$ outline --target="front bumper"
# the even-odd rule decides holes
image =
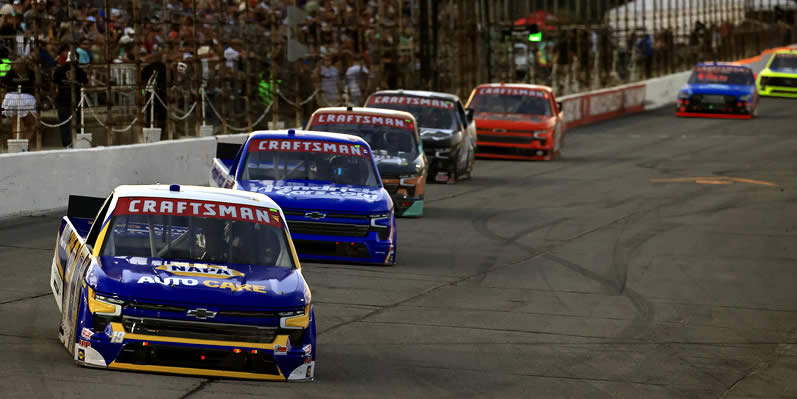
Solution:
[[[390,194],[394,204],[394,210],[397,217],[419,217],[423,216],[424,199],[426,176],[419,176],[405,179],[395,178],[383,178],[383,184],[385,188]]]
[[[103,332],[94,333],[89,337],[81,336],[75,345],[74,360],[84,366],[128,370],[204,376],[266,380],[289,381],[311,381],[314,377],[315,366],[313,344],[314,338],[308,352],[301,347],[293,347],[287,335],[277,335],[271,343],[252,343],[179,338],[126,333],[122,323],[114,322],[109,324]]]
[[[292,234],[292,239],[301,260],[342,263],[357,263],[393,265],[396,259],[395,232],[395,222],[392,220],[390,230],[386,239],[382,239],[377,232],[370,232],[366,237],[361,237],[302,234]]]
[[[554,140],[536,138],[531,134],[498,134],[484,133],[480,132],[477,137],[477,143],[478,149],[475,156],[482,158],[503,159],[532,160],[550,160],[554,159]]]
[[[780,86],[776,86],[770,85],[762,86],[758,84],[759,95],[763,96],[780,97],[793,98],[797,98],[797,87]],[[797,81],[797,78],[793,79]]]
[[[449,182],[449,177],[456,176],[457,168],[457,161],[460,155],[459,148],[453,149],[449,147],[436,148],[434,147],[428,147],[424,143],[424,151],[429,162],[429,173],[428,178],[434,181],[444,183]]]
[[[720,104],[705,104],[692,102],[688,99],[684,100],[678,100],[676,107],[676,116],[684,117],[719,118],[724,119],[752,119],[756,105],[750,103],[737,101]]]

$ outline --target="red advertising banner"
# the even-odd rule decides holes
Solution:
[[[328,124],[351,124],[358,125],[362,124],[369,125],[376,125],[406,129],[410,130],[414,130],[414,126],[411,120],[389,116],[382,116],[367,114],[360,114],[350,112],[346,113],[317,113],[311,122],[311,129],[313,125]]]
[[[390,95],[381,95],[377,96],[372,96],[369,100],[368,105],[375,105],[394,104],[399,105],[413,105],[453,110],[455,106],[454,102],[446,100],[408,96]]]
[[[592,123],[603,120],[617,117],[621,115],[635,113],[644,111],[644,105],[646,89],[645,84],[636,84],[617,88],[570,96],[562,98],[563,108],[565,119],[569,128]]]
[[[123,197],[118,200],[114,213],[118,215],[160,215],[206,217],[256,223],[282,227],[282,223],[279,213],[272,209],[233,203],[226,203],[188,199],[141,197]]]
[[[278,151],[281,152],[296,152],[323,153],[339,155],[361,156],[366,158],[370,157],[368,149],[364,146],[359,144],[351,143],[330,142],[313,140],[287,139],[263,139],[261,140],[251,140],[249,147],[248,152]]]

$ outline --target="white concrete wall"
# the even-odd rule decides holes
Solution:
[[[155,143],[73,150],[63,150],[5,154],[0,154],[0,217],[34,214],[67,207],[68,194],[76,194],[103,197],[108,195],[113,188],[122,184],[172,183],[206,185],[212,160],[215,154],[217,141],[230,142],[243,142],[247,134],[170,141]]]
[[[678,93],[681,87],[685,85],[689,78],[691,71],[688,71],[651,79],[645,82],[646,88],[646,92],[644,104],[646,110],[650,110],[674,104]]]

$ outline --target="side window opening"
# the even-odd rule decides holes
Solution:
[[[467,127],[468,125],[467,117],[461,102],[457,101],[457,112],[461,123],[463,127]]]
[[[110,194],[106,200],[100,211],[96,216],[93,222],[85,243],[93,248],[93,247],[99,235],[102,225],[104,217],[107,213],[109,209],[110,205],[113,201],[113,194]]]

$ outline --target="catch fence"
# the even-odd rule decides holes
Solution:
[[[30,132],[21,124],[19,135],[32,137],[31,149],[61,147],[60,125],[70,126],[72,142],[81,129],[93,133],[93,145],[114,145],[148,141],[145,127],[160,127],[163,139],[304,125],[314,109],[322,106],[362,104],[369,93],[382,89],[417,89],[453,92],[466,100],[473,87],[484,82],[520,82],[550,85],[561,95],[626,83],[689,69],[698,61],[738,59],[753,56],[764,49],[796,42],[795,9],[785,0],[561,0],[405,0],[304,2],[304,8],[281,1],[188,0],[105,0],[101,8],[92,1],[74,0],[67,10],[52,10],[34,5],[15,23],[26,22],[24,33],[0,37],[0,41],[9,50],[12,69],[32,69],[35,77],[36,121]],[[0,133],[10,138],[16,122],[6,117]],[[8,15],[0,15],[0,26],[10,23]],[[80,83],[81,70],[86,74],[86,84]],[[15,91],[13,83],[6,83],[7,91]]]

